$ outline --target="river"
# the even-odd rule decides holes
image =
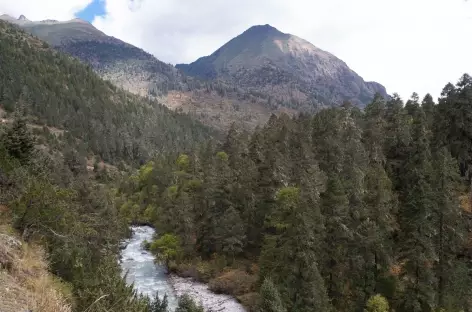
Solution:
[[[153,228],[146,226],[131,227],[133,233],[131,239],[125,241],[126,247],[122,250],[120,263],[123,273],[126,274],[126,280],[128,284],[134,283],[134,287],[138,292],[152,297],[158,292],[161,298],[167,293],[169,304],[169,310],[174,311],[177,305],[177,297],[186,293],[190,296],[197,302],[203,305],[205,311],[246,312],[244,308],[231,296],[215,294],[208,289],[207,285],[201,283],[197,283],[189,279],[166,274],[166,269],[161,265],[154,263],[154,256],[149,252],[142,248],[142,244],[145,240],[151,241],[155,232]]]

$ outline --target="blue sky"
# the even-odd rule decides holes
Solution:
[[[91,22],[94,20],[95,16],[101,16],[105,14],[105,4],[104,0],[93,0],[93,2],[84,9],[76,14],[77,17],[87,21]]]

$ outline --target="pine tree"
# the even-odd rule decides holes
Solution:
[[[427,128],[430,133],[430,140],[431,142],[433,138],[432,134],[434,122],[435,110],[435,104],[431,95],[427,94],[423,99],[421,105],[422,108],[425,114]]]
[[[260,301],[257,310],[259,312],[285,312],[287,311],[284,306],[280,297],[280,295],[276,287],[270,278],[265,278],[259,292],[260,297]]]
[[[255,179],[253,186],[255,193],[255,204],[250,218],[251,222],[247,233],[249,242],[251,248],[259,251],[262,244],[264,233],[264,223],[267,217],[275,207],[275,195],[281,183],[276,174],[276,159],[277,155],[265,134],[268,133],[267,129],[263,129],[259,131],[255,131],[249,144],[249,155],[256,168]],[[275,123],[274,119],[271,123]]]
[[[176,312],[204,312],[204,308],[200,305],[197,304],[189,295],[185,294],[184,295],[180,297],[178,301],[178,305],[175,311]]]
[[[365,192],[363,198],[364,208],[366,213],[362,223],[359,228],[359,234],[364,247],[359,253],[364,254],[364,258],[363,295],[364,299],[369,297],[378,291],[380,281],[386,274],[392,260],[392,254],[393,242],[392,238],[395,227],[395,216],[397,203],[392,184],[384,168],[386,162],[386,158],[383,151],[383,147],[385,140],[385,131],[387,124],[385,118],[385,104],[382,98],[377,97],[373,102],[366,107],[365,114],[365,125],[363,137],[363,141],[368,153],[368,167],[366,171],[365,181]]]
[[[9,155],[17,159],[21,162],[25,164],[29,161],[32,155],[34,148],[34,139],[27,127],[25,118],[17,115],[11,126],[8,130],[4,138],[4,145]]]
[[[400,97],[395,93],[387,103],[385,116],[387,124],[385,131],[386,137],[384,147],[384,153],[387,159],[386,166],[386,170],[393,184],[395,190],[398,190],[401,186],[401,178],[404,174],[405,163],[407,159],[408,147],[411,139],[410,128],[410,120],[403,107],[403,103]]]
[[[202,219],[202,224],[200,242],[199,242],[204,255],[209,256],[214,253],[222,251],[222,242],[218,241],[218,234],[222,232],[222,226],[221,222],[224,218],[224,213],[233,206],[231,200],[232,196],[231,191],[231,170],[228,165],[228,154],[224,152],[217,152],[212,158],[213,163],[212,168],[208,168],[209,171],[205,186],[205,196],[207,199],[207,208]]]
[[[347,282],[349,274],[349,248],[349,244],[353,237],[352,229],[348,227],[350,222],[349,213],[349,203],[347,195],[341,182],[338,176],[333,175],[328,178],[326,191],[321,195],[321,202],[322,212],[325,222],[324,227],[325,231],[323,239],[322,252],[321,258],[322,268],[328,294],[331,299],[335,309],[341,309],[346,305],[344,286]]]
[[[453,157],[457,159],[460,167],[460,172],[463,177],[467,177],[470,183],[472,175],[468,170],[472,161],[471,155],[472,147],[472,131],[468,125],[472,122],[472,111],[471,107],[472,99],[472,78],[465,73],[455,87],[451,84],[446,85],[442,92],[437,109],[435,121],[435,134],[438,146],[448,146]]]
[[[437,229],[435,233],[437,237],[436,244],[438,259],[436,267],[437,281],[437,304],[439,308],[447,309],[456,308],[464,308],[459,306],[450,306],[460,302],[456,296],[461,293],[460,289],[463,285],[458,284],[454,278],[457,274],[453,273],[461,266],[456,256],[463,245],[463,238],[465,233],[458,201],[458,190],[460,179],[457,169],[457,163],[451,156],[448,150],[443,147],[436,152],[434,156],[434,189],[436,206],[435,219]]]
[[[281,295],[282,301],[289,311],[330,311],[330,305],[322,277],[319,272],[314,247],[314,237],[313,230],[314,224],[310,224],[306,218],[307,208],[302,206],[300,200],[300,193],[298,189],[293,187],[288,187],[280,190],[277,194],[277,207],[270,216],[268,225],[270,229],[266,241],[260,261],[261,271],[261,279],[271,276]]]
[[[163,299],[160,299],[159,295],[156,291],[156,296],[155,294],[154,298],[149,305],[148,312],[168,312],[168,303],[167,294],[164,295]]]
[[[234,208],[230,206],[224,213],[221,217],[218,228],[216,230],[216,243],[219,247],[218,250],[228,256],[230,260],[234,260],[236,256],[240,254],[243,250],[245,242],[245,230],[244,225],[241,219],[238,211]]]
[[[405,167],[406,174],[402,179],[401,203],[399,221],[401,232],[401,240],[398,247],[399,259],[403,266],[402,278],[405,289],[402,295],[400,306],[407,311],[429,311],[435,308],[435,292],[433,286],[436,282],[433,268],[436,255],[435,245],[433,240],[435,229],[433,221],[434,208],[434,195],[432,185],[432,178],[433,172],[431,160],[431,154],[427,134],[425,116],[420,107],[415,107],[416,113],[413,120],[412,131],[412,140],[409,148],[408,157]]]

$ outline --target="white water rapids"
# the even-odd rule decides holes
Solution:
[[[190,279],[167,275],[164,267],[154,262],[154,256],[149,252],[143,249],[142,244],[145,240],[152,241],[155,232],[153,228],[145,226],[131,227],[133,233],[132,238],[124,242],[126,246],[121,253],[121,265],[123,274],[126,274],[126,280],[128,284],[134,283],[135,289],[141,293],[153,297],[158,291],[160,299],[167,293],[169,304],[169,310],[174,311],[177,305],[177,297],[186,293],[190,296],[197,302],[203,305],[205,311],[243,312],[246,310],[231,296],[215,294],[208,289],[207,285],[195,282]]]

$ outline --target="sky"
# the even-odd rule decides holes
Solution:
[[[428,92],[437,98],[447,82],[456,82],[463,73],[472,73],[472,0],[256,0],[66,0],[0,0],[0,12],[14,16],[24,15],[31,20],[51,19],[64,20],[79,17],[87,20],[102,31],[146,50],[165,62],[174,64],[191,62],[202,56],[209,55],[226,42],[251,26],[261,24],[269,24],[286,33],[290,33],[306,39],[316,46],[337,56],[367,81],[376,81],[384,85],[390,94],[397,92],[406,100],[414,91],[423,96]]]

